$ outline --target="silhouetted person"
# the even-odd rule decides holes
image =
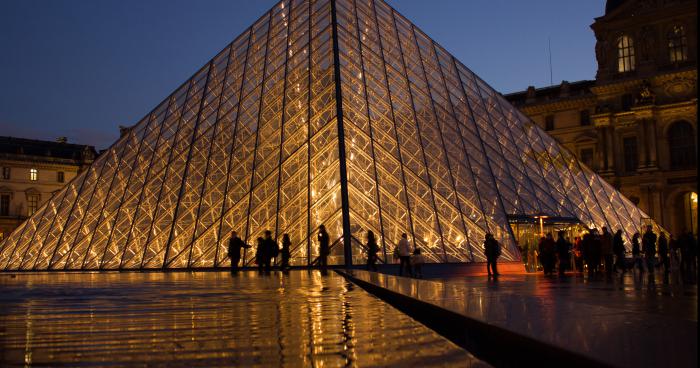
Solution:
[[[647,225],[646,231],[642,238],[642,250],[644,254],[645,259],[648,272],[653,273],[654,269],[654,265],[656,250],[656,245],[657,235],[653,231],[652,225]]]
[[[416,247],[413,252],[413,254],[411,257],[411,262],[413,269],[414,276],[418,278],[422,278],[423,276],[422,270],[422,266],[425,262],[424,258],[419,247]]]
[[[602,233],[600,237],[601,247],[601,252],[604,264],[606,276],[611,278],[613,269],[613,248],[612,244],[613,240],[612,234],[608,231],[607,227],[603,226],[602,229]]]
[[[281,269],[286,271],[289,267],[289,262],[291,255],[290,246],[291,248],[291,241],[289,235],[290,234],[285,233],[284,235],[283,233],[281,252]]]
[[[484,251],[487,261],[487,271],[488,277],[498,277],[499,275],[497,268],[497,260],[501,253],[500,245],[496,240],[490,232],[485,235],[484,246]]]
[[[264,261],[265,271],[267,272],[271,271],[272,259],[277,257],[279,253],[279,249],[277,243],[272,238],[270,229],[264,232],[264,236],[263,246],[265,250],[264,253],[265,254]]]
[[[643,271],[643,262],[641,257],[640,236],[639,232],[634,232],[632,239],[632,247],[633,263],[632,270],[634,271],[635,268],[639,268],[640,272]]]
[[[543,269],[545,275],[553,275],[553,273],[556,261],[556,244],[551,233],[547,233],[545,237],[541,239],[540,244],[540,249],[541,261]]]
[[[379,250],[374,234],[370,229],[367,233],[367,241],[366,245],[367,249],[367,270],[377,271],[377,265],[376,267],[377,257],[377,253]]]
[[[256,264],[257,262],[259,272],[261,273],[264,271],[265,263],[267,257],[266,252],[264,239],[262,237],[258,237],[256,240],[257,241],[257,245],[255,257]]]
[[[324,225],[320,225],[318,234],[319,250],[319,264],[322,270],[325,270],[327,266],[327,259],[330,251],[329,246],[329,236],[326,230]]]
[[[409,276],[412,276],[412,271],[410,262],[411,248],[410,243],[407,238],[407,234],[404,233],[400,236],[402,237],[397,246],[399,259],[400,261],[399,276],[402,276],[404,268],[406,269]]]
[[[582,241],[580,237],[575,237],[574,240],[573,246],[574,264],[576,271],[577,272],[583,272],[583,262]]]
[[[692,232],[688,231],[688,232],[681,233],[678,240],[681,252],[681,268],[685,279],[691,281],[695,281],[697,251],[697,242]]]
[[[614,271],[621,271],[623,274],[625,271],[624,256],[625,250],[624,243],[622,235],[622,230],[618,229],[613,237],[612,244],[613,252],[615,256],[615,263],[613,267]]]
[[[244,241],[239,238],[236,231],[232,231],[228,246],[228,255],[231,261],[231,273],[238,271],[238,265],[240,261],[241,257],[241,250],[250,247],[244,243]]]
[[[564,231],[558,231],[558,237],[556,243],[556,251],[559,262],[558,272],[559,276],[564,276],[566,270],[570,264],[570,257],[569,252],[571,247],[571,243],[565,239],[564,235]]]
[[[669,267],[670,265],[668,241],[666,235],[662,231],[658,239],[658,251],[660,264],[663,268],[664,272],[665,273],[669,272]]]
[[[602,244],[600,235],[598,233],[597,229],[593,229],[592,232],[591,260],[593,274],[600,274],[600,267],[602,255]]]

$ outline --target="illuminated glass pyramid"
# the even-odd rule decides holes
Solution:
[[[504,244],[504,259],[518,259],[508,215],[545,214],[579,219],[582,223],[623,229],[629,239],[646,215],[581,163],[456,59],[383,1],[359,0],[281,1],[118,140],[85,171],[58,193],[0,244],[0,270],[188,268],[229,266],[225,248],[231,230],[237,230],[251,245],[268,228],[277,236],[289,232],[293,243],[292,265],[313,265],[318,255],[317,227],[325,223],[332,240],[331,265],[363,262],[363,244],[368,228],[379,236],[381,261],[390,260],[393,248],[403,232],[421,246],[429,262],[467,262],[484,260],[481,243],[487,230]],[[244,263],[252,264],[255,250],[247,251]]]

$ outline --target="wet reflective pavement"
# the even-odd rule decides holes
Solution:
[[[277,272],[263,276],[249,270],[234,276],[222,272],[122,273],[51,273],[0,275],[0,366],[208,366],[307,366],[326,367],[349,366],[438,366],[481,367],[487,365],[426,327],[332,272],[323,277],[318,271],[292,271],[287,275]]]
[[[492,326],[614,366],[633,367],[697,367],[697,289],[695,285],[684,285],[670,282],[666,285],[661,275],[636,277],[631,274],[609,280],[585,280],[578,277],[546,278],[540,275],[502,275],[497,282],[481,277],[444,278],[432,280],[419,280],[353,270],[354,277],[389,290],[459,314],[484,325]]]

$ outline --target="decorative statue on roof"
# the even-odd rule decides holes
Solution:
[[[651,88],[651,83],[647,80],[643,80],[642,84],[635,100],[635,105],[644,105],[653,104],[655,99],[655,95]]]

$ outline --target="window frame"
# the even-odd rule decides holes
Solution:
[[[555,119],[554,114],[550,114],[552,115],[546,115],[544,119],[544,130],[547,131],[551,131],[555,130]]]
[[[30,173],[29,177],[30,181],[38,181],[38,169],[34,168],[30,168]]]
[[[27,210],[28,216],[32,216],[38,209],[41,201],[41,194],[32,193],[31,194],[27,194]]]
[[[669,160],[669,167],[673,170],[680,170],[694,168],[697,162],[696,156],[697,152],[694,127],[688,121],[682,120],[678,120],[669,125],[666,133],[666,137],[668,146]],[[683,142],[683,146],[678,144]]]
[[[10,180],[11,178],[11,167],[5,166],[3,166],[2,169],[2,179],[5,180]]]
[[[10,194],[2,193],[0,195],[0,216],[10,216],[10,210],[11,198]]]
[[[60,183],[64,183],[65,181],[65,173],[62,171],[57,171],[57,182]]]
[[[674,63],[686,62],[688,58],[688,49],[687,34],[683,25],[673,25],[667,33],[666,37],[668,54],[669,62]],[[676,32],[680,29],[680,33]]]
[[[633,38],[626,34],[623,34],[618,37],[616,42],[617,62],[617,72],[622,74],[623,73],[628,73],[633,71],[636,69],[635,60],[636,57]]]

